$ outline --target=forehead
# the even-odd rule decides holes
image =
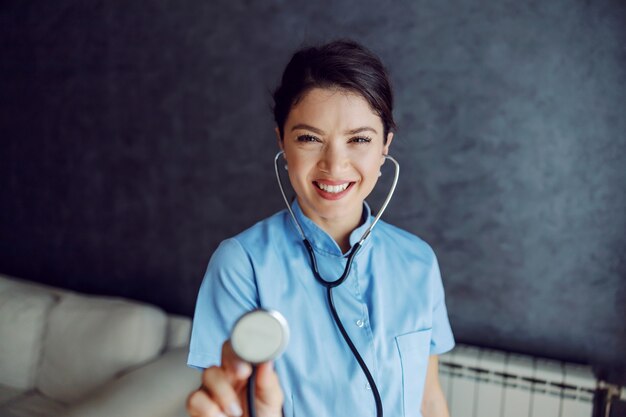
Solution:
[[[315,87],[303,95],[297,103],[290,110],[285,126],[288,127],[295,124],[304,123],[326,131],[336,129],[349,130],[353,128],[367,126],[374,128],[378,132],[382,132],[382,120],[370,106],[368,102],[359,94],[351,91],[334,88],[323,89]]]

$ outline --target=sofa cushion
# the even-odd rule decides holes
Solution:
[[[201,373],[186,366],[186,360],[188,353],[188,348],[184,347],[168,351],[147,365],[128,373],[98,389],[95,393],[69,407],[64,417],[114,417],[118,416],[139,417],[171,417],[185,415],[185,400],[190,393],[200,385]]]
[[[0,385],[0,416],[5,416],[1,411],[3,406],[18,397],[25,392],[25,390],[19,389],[1,384]]]
[[[120,372],[134,366],[140,365],[154,358],[160,353],[165,341],[167,322],[165,313],[156,307],[115,298],[91,297],[70,294],[64,297],[51,311],[37,384],[39,390],[53,399],[68,403],[78,399],[107,381]]]
[[[21,390],[32,389],[35,385],[37,368],[40,360],[42,349],[42,341],[44,334],[47,316],[56,300],[55,296],[40,289],[17,285],[9,285],[10,281],[2,280],[3,284],[0,288],[0,384],[7,385]]]
[[[5,417],[46,417],[63,415],[67,407],[63,404],[46,397],[35,391],[30,391],[7,403],[0,405],[0,416]]]

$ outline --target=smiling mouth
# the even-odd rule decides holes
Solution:
[[[318,189],[319,189],[328,193],[333,194],[338,194],[344,191],[348,188],[354,183],[352,182],[348,182],[341,184],[337,185],[333,185],[325,184],[314,181],[314,183]]]

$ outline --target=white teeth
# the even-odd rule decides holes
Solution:
[[[343,191],[346,190],[349,185],[349,183],[345,183],[340,185],[329,185],[320,183],[316,183],[317,186],[321,189],[327,192],[332,193],[338,193]]]

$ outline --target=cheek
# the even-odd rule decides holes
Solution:
[[[289,165],[288,172],[288,177],[290,182],[293,189],[296,190],[298,189],[298,184],[299,178],[296,174],[295,166]]]
[[[360,165],[360,169],[364,176],[366,176],[368,180],[376,180],[380,171],[382,164],[380,156],[374,156],[364,161]]]
[[[307,181],[307,175],[310,170],[310,168],[306,162],[300,158],[294,158],[289,161],[288,167],[288,174],[291,184],[296,188],[300,184]]]

